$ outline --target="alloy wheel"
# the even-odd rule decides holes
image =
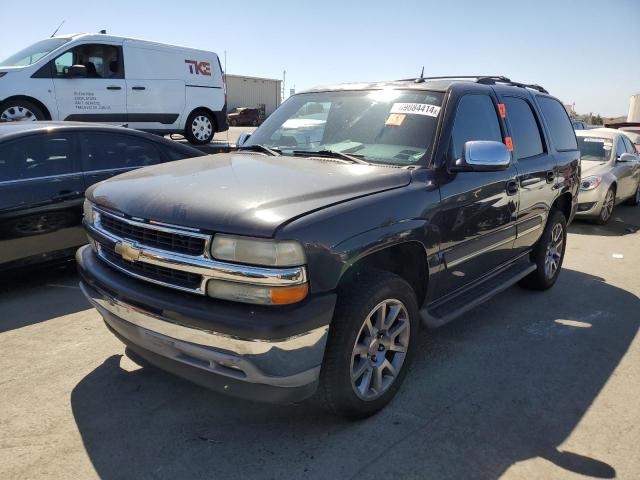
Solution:
[[[547,244],[544,266],[545,276],[549,279],[553,278],[560,266],[564,245],[564,232],[561,224],[557,222],[552,229],[550,242]]]
[[[17,121],[36,121],[37,119],[36,115],[30,110],[22,106],[12,106],[5,109],[0,115],[0,121],[8,122]]]
[[[613,190],[609,190],[606,195],[602,208],[601,213],[601,218],[603,222],[606,222],[612,214],[614,206],[615,199]]]
[[[196,139],[202,141],[206,140],[210,137],[213,130],[212,124],[209,118],[203,115],[200,115],[195,117],[192,123],[192,132]]]
[[[372,309],[365,319],[356,339],[351,356],[351,383],[355,392],[360,399],[367,401],[375,400],[385,393],[394,382],[398,376],[405,360],[409,344],[410,324],[408,313],[404,304],[396,299],[387,299],[380,303]]]

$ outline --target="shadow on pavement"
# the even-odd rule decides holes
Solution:
[[[33,268],[10,272],[0,273],[0,333],[23,327],[91,308],[79,289],[75,262],[68,262],[62,265]]]
[[[569,233],[574,233],[584,235],[609,236],[622,236],[635,233],[640,231],[640,207],[635,207],[623,205],[616,206],[611,219],[606,225],[599,225],[586,221],[581,220],[577,218],[569,227]]]
[[[152,368],[126,370],[119,355],[110,357],[75,386],[71,397],[72,411],[87,452],[98,474],[105,480],[124,478],[365,478],[378,477],[452,479],[466,478],[497,479],[514,463],[540,456],[564,470],[600,478],[614,478],[616,467],[582,452],[567,451],[562,445],[584,415],[625,354],[638,329],[639,298],[629,292],[604,283],[602,279],[571,270],[564,270],[555,288],[543,294],[512,288],[455,322],[436,331],[421,333],[420,351],[399,395],[383,412],[365,421],[351,423],[332,417],[309,402],[294,406],[273,406],[237,400],[217,395]]]

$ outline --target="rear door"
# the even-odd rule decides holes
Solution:
[[[549,151],[540,120],[533,104],[532,98],[526,90],[518,91],[512,88],[501,91],[496,87],[500,102],[504,105],[505,118],[512,141],[514,158],[517,170],[519,189],[519,205],[516,223],[517,239],[514,245],[516,253],[533,245],[541,235],[550,209],[557,195],[557,163],[553,153]]]
[[[87,243],[81,226],[84,185],[78,163],[78,146],[73,134],[65,133],[60,134],[55,132],[31,135],[0,144],[0,270],[9,263],[41,258]]]
[[[58,56],[53,61],[53,80],[59,117],[62,120],[89,121],[116,124],[124,124],[127,120],[126,93],[124,75],[124,65],[122,59],[122,47],[116,42],[102,44],[94,43],[77,45]],[[69,70],[72,65],[84,65],[86,69],[86,75],[81,77],[73,77],[69,76]]]
[[[99,132],[84,132],[81,136],[82,168],[84,172],[84,184],[86,188],[98,182],[127,171],[134,169],[157,164],[162,162],[162,157],[157,145],[150,141],[135,135],[129,135],[117,133]]]

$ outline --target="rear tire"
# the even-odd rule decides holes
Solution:
[[[628,205],[632,206],[636,206],[640,204],[640,184],[639,184],[636,189],[635,194],[625,202]]]
[[[46,117],[43,111],[33,103],[26,100],[14,100],[5,102],[0,105],[0,122],[25,121],[39,121],[46,120]]]
[[[520,281],[519,285],[524,288],[542,291],[551,288],[556,282],[560,272],[566,248],[567,232],[567,226],[566,219],[563,213],[556,209],[552,209],[549,214],[549,217],[543,233],[531,254],[531,259],[538,268]]]
[[[185,128],[185,136],[190,143],[198,145],[203,145],[211,142],[215,133],[215,123],[211,114],[203,110],[199,110],[191,113],[187,120]]]
[[[331,326],[321,373],[318,395],[329,410],[338,415],[352,419],[365,418],[379,411],[395,396],[409,369],[418,335],[418,306],[412,287],[396,274],[375,270],[368,270],[360,273],[345,287],[339,291],[338,301]]]

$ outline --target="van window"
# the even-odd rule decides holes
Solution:
[[[84,65],[87,70],[87,78],[103,78],[107,79],[124,78],[124,73],[122,70],[122,64],[119,53],[119,48],[111,45],[97,44],[84,44],[75,47],[59,56],[54,61],[55,75],[59,77],[64,77],[68,75],[69,69],[72,65]]]
[[[528,102],[521,98],[509,97],[504,99],[507,115],[507,119],[510,125],[515,154],[517,159],[522,159],[538,155],[543,153],[543,146],[537,121],[531,107]]]
[[[462,155],[466,141],[487,140],[502,142],[502,138],[501,131],[493,101],[489,96],[485,95],[470,94],[463,96],[457,107],[451,139],[449,147],[449,152],[448,156],[450,160],[460,159]]]
[[[131,136],[101,133],[88,133],[83,135],[83,156],[82,163],[84,172],[91,171],[130,168],[134,168],[157,164],[161,161],[158,149],[150,142]]]
[[[74,172],[73,151],[73,143],[71,137],[67,135],[34,135],[0,145],[0,181],[5,181],[36,178],[50,176],[62,175]]]
[[[548,125],[552,141],[557,151],[577,150],[576,136],[568,115],[563,105],[558,101],[549,97],[538,96],[538,102],[543,115]]]
[[[38,42],[18,52],[6,59],[0,62],[0,66],[26,66],[31,65],[39,60],[54,50],[60,47],[70,40],[63,38],[50,38]]]

